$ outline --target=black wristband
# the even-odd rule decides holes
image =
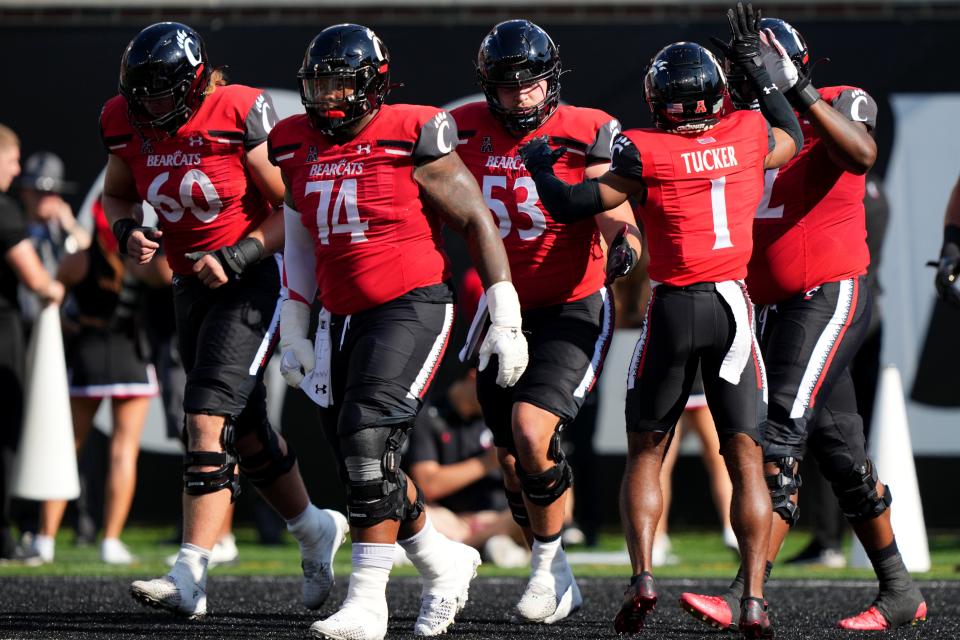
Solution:
[[[128,240],[131,234],[141,226],[132,218],[121,218],[114,222],[112,226],[112,231],[117,240],[119,245],[118,249],[121,255],[128,256],[127,247]]]
[[[216,252],[216,256],[223,266],[236,276],[240,276],[246,269],[257,263],[263,258],[264,248],[261,242],[255,238],[247,237],[233,245],[227,246]]]
[[[805,113],[818,101],[822,99],[818,91],[812,84],[808,78],[801,78],[796,85],[787,91],[785,95],[793,108],[799,113]]]
[[[941,251],[941,257],[946,257],[953,258],[960,257],[960,226],[953,224],[947,224],[944,229],[944,234],[943,245]]]

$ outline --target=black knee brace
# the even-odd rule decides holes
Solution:
[[[240,472],[258,488],[267,487],[274,483],[278,478],[290,471],[296,462],[296,456],[288,444],[287,454],[282,453],[277,435],[266,419],[260,421],[256,428],[242,434],[238,432],[236,423],[229,418],[225,425],[224,435],[225,447],[238,458]],[[247,433],[253,433],[260,445],[260,450],[250,455],[241,455],[236,449],[237,439],[246,437]]]
[[[881,497],[877,490],[878,475],[872,461],[868,459],[864,465],[851,470],[847,476],[833,483],[833,488],[845,517],[852,523],[867,521],[878,517],[888,508],[892,501],[892,496],[889,486],[884,485],[884,493]]]
[[[511,514],[514,520],[520,527],[525,528],[530,527],[529,515],[521,492],[515,492],[505,489],[505,494]]]
[[[347,485],[347,497],[348,517],[351,525],[361,527],[370,527],[389,519],[404,521],[408,520],[412,514],[415,519],[422,511],[422,496],[417,488],[417,500],[412,503],[407,499],[407,477],[400,469],[400,456],[399,451],[405,441],[407,432],[410,427],[408,423],[382,427],[371,427],[357,432],[354,437],[383,438],[382,450],[377,477],[363,478],[349,477]],[[361,475],[350,470],[349,457],[347,457],[347,476]],[[367,442],[363,448],[369,450],[373,443]],[[384,431],[389,433],[384,438]]]
[[[183,440],[187,450],[184,455],[183,466],[184,492],[189,495],[203,495],[217,492],[224,489],[231,489],[231,503],[240,493],[239,481],[234,469],[237,460],[229,444],[229,434],[226,428],[220,433],[220,443],[224,451],[191,451],[187,434],[186,421],[186,415],[184,421]],[[217,470],[209,471],[191,471],[190,467],[197,466],[217,466]]]
[[[548,452],[548,458],[557,464],[542,472],[530,474],[524,471],[518,458],[514,465],[524,493],[529,498],[531,502],[540,506],[548,506],[561,497],[571,485],[573,480],[573,472],[565,457],[561,444],[561,434],[565,423],[561,422],[558,426],[551,440]]]
[[[234,470],[235,459],[224,451],[217,452],[203,451],[187,451],[184,456],[183,464],[184,468],[184,492],[189,495],[201,495],[214,493],[226,489],[231,489],[231,502],[235,499],[240,491],[238,480]],[[215,471],[191,471],[190,467],[196,466],[218,466]]]
[[[798,508],[796,504],[789,499],[796,494],[802,485],[802,480],[799,474],[794,472],[794,465],[798,462],[792,457],[782,457],[772,461],[780,468],[779,473],[765,477],[771,497],[773,511],[777,514],[792,527],[796,525],[799,515]]]

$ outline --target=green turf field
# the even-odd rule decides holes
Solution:
[[[72,533],[65,533],[58,538],[55,563],[38,567],[0,565],[0,577],[13,575],[140,576],[160,575],[168,569],[162,559],[178,550],[176,546],[166,542],[172,534],[172,529],[134,527],[125,532],[123,539],[139,559],[138,563],[123,567],[105,565],[99,561],[99,546],[74,547]],[[671,534],[674,555],[679,556],[680,564],[658,568],[657,577],[681,577],[685,578],[730,577],[736,570],[736,558],[723,544],[718,533],[680,532]],[[256,535],[252,529],[238,529],[236,533],[240,553],[239,560],[233,565],[215,567],[212,575],[298,575],[300,571],[297,546],[288,535],[282,545],[262,546],[255,543]],[[916,575],[922,579],[960,580],[960,533],[930,535],[930,548],[933,566],[930,572]],[[870,570],[779,566],[774,571],[773,578],[817,578],[838,579],[873,578]],[[629,575],[629,569],[623,566],[581,565],[574,569],[578,576],[610,577]],[[810,537],[800,530],[789,537],[781,557],[789,558],[806,544]],[[502,569],[486,564],[480,569],[480,576],[524,576],[527,571],[520,569]],[[624,548],[622,538],[617,533],[602,535],[599,550],[614,551]],[[350,554],[348,542],[337,554],[336,571],[342,575],[349,572]],[[409,566],[394,568],[395,575],[415,575],[415,570]]]

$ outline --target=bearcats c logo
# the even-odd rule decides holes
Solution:
[[[187,59],[193,67],[197,67],[201,63],[199,47],[196,41],[192,38],[183,30],[177,30],[177,42],[186,55]]]

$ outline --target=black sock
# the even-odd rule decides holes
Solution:
[[[889,546],[876,550],[865,550],[879,580],[879,593],[874,604],[894,628],[912,620],[922,599],[922,595],[906,568],[895,539]]]
[[[740,601],[743,597],[745,586],[745,579],[742,564],[738,569],[738,573],[726,592],[722,596],[730,607],[731,611],[735,612],[739,610]],[[768,561],[765,565],[764,576],[764,585],[767,581],[772,571],[773,563]]]

